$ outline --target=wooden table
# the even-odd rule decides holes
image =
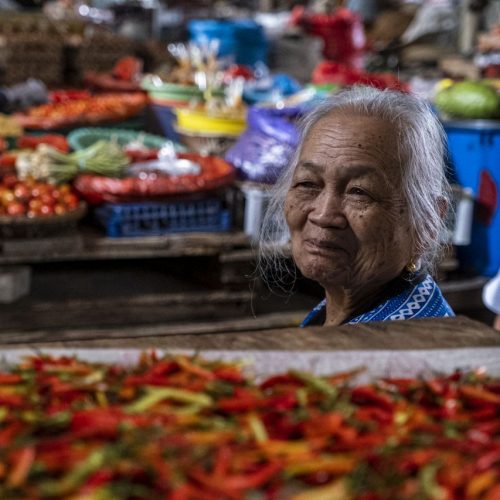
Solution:
[[[244,321],[198,325],[194,324],[171,328],[166,324],[147,327],[113,328],[94,330],[41,330],[0,332],[0,344],[1,348],[14,347],[49,347],[122,348],[126,347],[145,348],[183,348],[205,350],[289,350],[293,351],[314,350],[389,350],[444,349],[489,347],[500,350],[500,334],[486,325],[464,317],[369,323],[336,327],[286,328],[265,328],[264,323],[279,325],[280,313],[271,317]]]

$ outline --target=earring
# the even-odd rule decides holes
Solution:
[[[415,273],[418,269],[417,263],[415,262],[413,258],[412,257],[410,261],[406,266],[406,270],[410,273]]]

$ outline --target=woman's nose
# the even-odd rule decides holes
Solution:
[[[323,192],[317,196],[313,203],[312,209],[309,213],[309,220],[313,223],[321,227],[333,227],[343,229],[347,227],[348,222],[343,210],[340,197],[333,193]]]

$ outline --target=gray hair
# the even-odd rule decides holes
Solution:
[[[294,270],[286,267],[286,251],[283,244],[289,240],[289,233],[284,214],[284,204],[298,160],[303,142],[314,125],[324,117],[334,112],[379,117],[393,124],[399,132],[395,146],[396,159],[400,162],[403,195],[408,207],[414,256],[418,259],[422,271],[432,272],[447,241],[447,226],[443,211],[450,206],[450,187],[446,177],[446,137],[443,127],[428,104],[417,97],[400,92],[363,86],[356,86],[328,97],[301,121],[301,140],[292,160],[271,190],[271,198],[265,214],[260,234],[259,268],[264,278],[281,286],[287,281],[291,283],[295,280]]]

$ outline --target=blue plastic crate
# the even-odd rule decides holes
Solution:
[[[470,271],[483,276],[494,276],[500,268],[500,205],[498,201],[500,190],[500,122],[491,120],[469,120],[467,121],[444,122],[444,126],[447,133],[449,150],[451,158],[455,180],[463,187],[471,188],[477,200],[482,190],[488,194],[487,207],[476,203],[470,245],[457,248],[461,268],[466,271]]]
[[[183,201],[164,203],[140,203],[106,204],[96,209],[95,213],[98,220],[105,229],[107,236],[115,237],[152,236],[172,233],[191,232],[219,232],[228,231],[231,227],[231,213],[223,207],[222,201],[217,199],[203,199],[205,200]]]

